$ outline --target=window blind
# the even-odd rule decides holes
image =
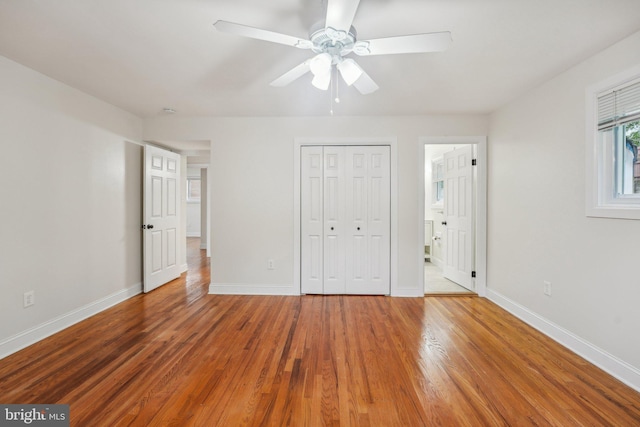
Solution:
[[[606,130],[621,125],[635,121],[640,120],[640,80],[636,80],[632,82],[601,94],[597,96],[598,114],[598,130]]]

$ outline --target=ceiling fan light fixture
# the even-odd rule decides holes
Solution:
[[[311,60],[309,66],[312,73],[316,76],[327,74],[330,74],[332,63],[332,58],[330,54],[325,52],[317,55]]]
[[[315,75],[312,81],[312,85],[317,88],[324,91],[328,90],[330,84],[331,78],[331,74],[332,73],[328,72],[327,73],[319,74]]]
[[[357,80],[360,78],[363,72],[362,68],[351,58],[347,58],[337,64],[337,67],[342,77],[347,85],[350,86]]]

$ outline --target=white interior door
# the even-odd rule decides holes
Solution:
[[[180,155],[163,149],[147,145],[145,149],[143,205],[143,251],[144,273],[143,284],[144,292],[148,292],[180,276],[178,236],[178,232],[180,221]]]
[[[390,294],[390,148],[386,146],[304,146],[301,150],[301,293],[342,294]]]
[[[472,273],[474,262],[473,195],[473,169],[472,165],[473,153],[473,145],[467,145],[461,148],[445,153],[443,157],[444,169],[444,190],[445,242],[446,248],[444,256],[443,276],[468,289],[473,290],[474,284]]]

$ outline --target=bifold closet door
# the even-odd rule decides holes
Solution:
[[[346,207],[346,294],[390,294],[390,171],[389,146],[345,146],[346,164],[345,176]]]
[[[389,146],[312,146],[301,148],[301,292],[323,294],[390,294],[390,150]]]
[[[301,151],[300,209],[301,245],[300,253],[301,271],[301,293],[310,294],[324,294],[323,275],[323,241],[324,237],[323,202],[324,193],[323,176],[323,146],[302,146]]]

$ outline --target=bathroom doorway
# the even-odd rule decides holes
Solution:
[[[484,154],[484,136],[475,138],[459,138],[421,139],[421,148],[424,152],[423,160],[424,182],[422,187],[423,211],[423,236],[421,249],[422,273],[425,295],[464,295],[484,293],[485,238],[486,234],[485,219],[486,168],[478,168],[478,158]]]

